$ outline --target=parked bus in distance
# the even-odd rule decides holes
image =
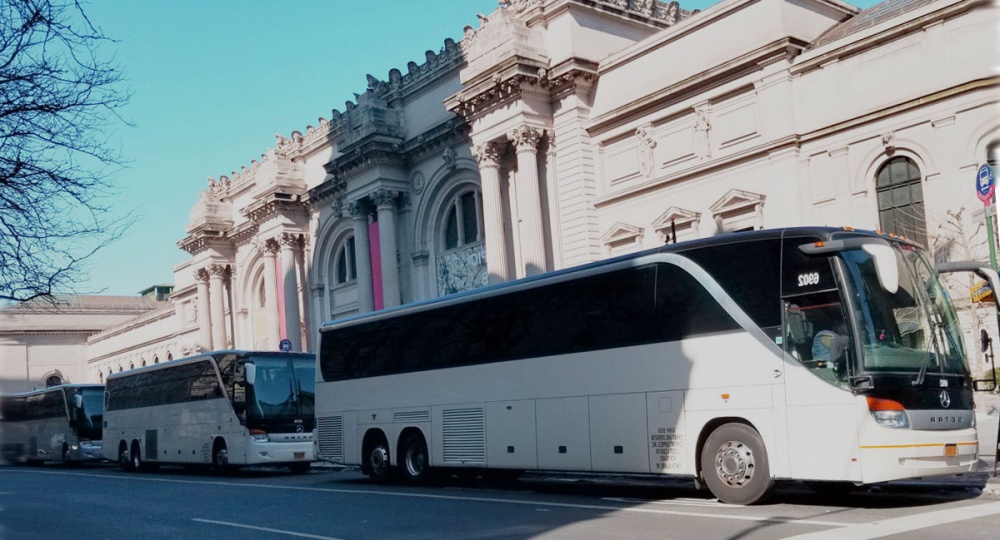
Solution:
[[[0,441],[2,445],[2,457],[9,462],[40,463],[46,461],[60,461],[66,463],[102,460],[102,422],[104,385],[66,384],[30,392],[0,396]]]
[[[359,467],[373,479],[423,480],[436,470],[577,471],[689,476],[726,503],[751,504],[763,499],[778,479],[806,480],[819,489],[971,471],[978,459],[970,373],[956,314],[924,249],[900,237],[848,229],[810,227],[734,233],[677,244],[463,293],[323,324],[317,388],[318,459]]]
[[[207,353],[110,375],[106,382],[104,431],[106,435],[105,455],[109,460],[118,461],[124,470],[137,470],[160,464],[206,465],[221,471],[240,466],[261,465],[287,466],[294,472],[305,472],[313,460],[315,354],[225,350]]]

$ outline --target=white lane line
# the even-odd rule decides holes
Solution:
[[[332,493],[409,498],[533,506],[542,507],[668,515],[769,523],[786,523],[812,525],[828,527],[846,527],[849,523],[778,517],[707,513],[708,512],[688,512],[636,506],[632,507],[605,505],[548,502],[488,497],[471,497],[448,495],[369,490],[325,488],[213,481],[202,481],[159,478],[146,478],[136,475],[106,475],[49,471],[29,471],[33,473],[119,479],[134,481],[227,486],[243,488],[251,487],[267,489]]]
[[[318,540],[341,540],[334,537],[322,536],[264,527],[252,526],[243,524],[205,519],[193,518],[192,521],[218,525],[222,525],[253,530],[268,532],[303,538],[308,538]]]
[[[839,529],[801,535],[793,537],[787,540],[864,540],[883,537],[971,519],[1000,514],[1000,502],[981,504],[922,513],[868,523],[848,526]]]

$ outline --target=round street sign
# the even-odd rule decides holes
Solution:
[[[280,351],[285,352],[290,352],[292,348],[292,344],[290,340],[288,339],[282,339],[279,344],[279,347]]]
[[[977,197],[986,204],[990,204],[995,188],[995,177],[991,168],[987,163],[978,168],[976,181]]]

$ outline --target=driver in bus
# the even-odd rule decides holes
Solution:
[[[815,334],[812,346],[812,359],[817,368],[833,369],[835,375],[840,379],[846,372],[846,351],[848,344],[847,330],[843,323],[839,323],[831,330],[823,330]]]

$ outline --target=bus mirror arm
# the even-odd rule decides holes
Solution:
[[[856,376],[849,379],[851,388],[858,390],[870,390],[874,388],[871,377],[869,376]]]

